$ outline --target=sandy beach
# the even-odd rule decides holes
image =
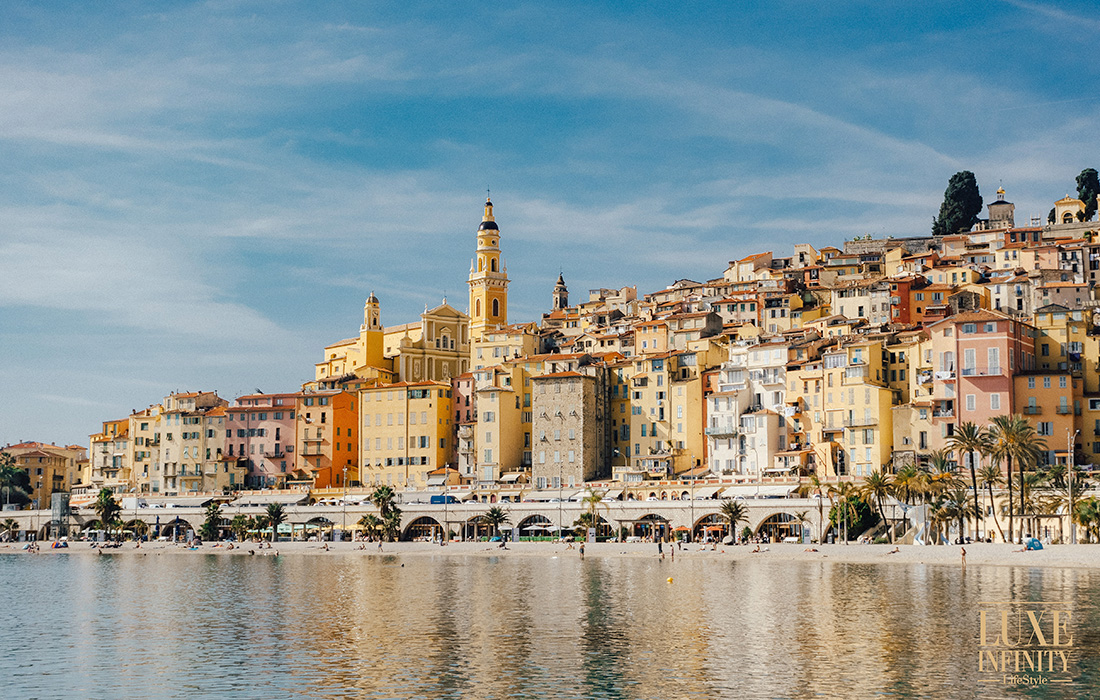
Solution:
[[[179,556],[210,554],[229,556],[324,556],[447,556],[580,557],[579,543],[527,542],[509,543],[504,550],[496,542],[453,542],[445,546],[422,542],[384,543],[380,552],[376,543],[329,542],[327,551],[323,542],[280,542],[270,548],[253,543],[235,544],[232,550],[225,544],[205,544],[197,549],[161,542],[151,542],[138,547],[129,542],[119,548],[102,550],[101,556],[164,555]],[[754,552],[756,545],[734,546],[685,545],[674,552],[677,559],[818,561],[848,563],[914,564],[962,566],[961,546],[941,546],[899,545],[895,554],[891,545],[831,544],[827,545],[771,544],[760,546],[760,552]],[[1019,545],[975,543],[965,546],[967,566],[1017,566],[1051,568],[1100,568],[1100,545],[1050,545],[1039,551],[1020,551]],[[653,543],[596,543],[585,545],[585,558],[613,557],[658,558],[657,545]],[[29,554],[17,543],[0,545],[0,554],[39,556],[59,555],[100,556],[99,550],[88,543],[78,542],[65,549],[50,549],[46,542],[38,555]],[[663,547],[665,559],[671,559],[673,546],[667,543]]]

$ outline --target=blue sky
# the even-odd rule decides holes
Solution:
[[[511,321],[538,319],[560,268],[576,300],[590,287],[636,285],[643,294],[681,278],[717,278],[728,260],[765,249],[785,255],[796,241],[837,245],[856,235],[925,235],[953,172],[973,169],[987,202],[1002,183],[1017,206],[1017,222],[1045,214],[1083,168],[1100,166],[1097,41],[1100,27],[1094,4],[1029,2],[460,3],[362,2],[39,3],[14,0],[0,4],[0,380],[0,444],[27,439],[84,443],[102,420],[122,417],[174,390],[215,389],[228,399],[245,392],[292,390],[308,379],[324,345],[356,332],[366,294],[377,292],[386,324],[406,323],[443,297],[464,310],[468,269],[485,190],[491,187],[511,279]]]

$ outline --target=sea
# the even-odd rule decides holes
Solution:
[[[4,698],[605,698],[610,699],[731,698],[1100,698],[1100,572],[1088,569],[955,566],[701,559],[628,556],[547,556],[342,553],[323,555],[245,556],[152,552],[96,556],[81,554],[0,556],[0,586],[5,604],[0,620],[0,695]]]

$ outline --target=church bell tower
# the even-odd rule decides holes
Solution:
[[[507,325],[507,291],[509,280],[499,246],[499,229],[494,219],[492,201],[487,197],[482,223],[478,227],[476,257],[472,262],[468,282],[470,290],[469,310],[471,340],[479,340],[489,331]]]

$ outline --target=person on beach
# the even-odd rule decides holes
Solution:
[[[664,558],[663,547],[663,538],[659,537],[656,538],[658,553],[663,561]]]
[[[966,552],[965,547],[961,547],[961,563],[963,568],[965,569],[966,561]]]
[[[900,548],[896,546],[893,550],[887,552],[887,555],[892,554],[900,553]]]
[[[581,559],[585,558],[584,557],[584,553],[585,548],[584,547],[584,543],[582,542],[579,547],[579,554]]]
[[[382,539],[379,539],[378,544],[378,551],[381,552],[383,551],[383,543]]]

